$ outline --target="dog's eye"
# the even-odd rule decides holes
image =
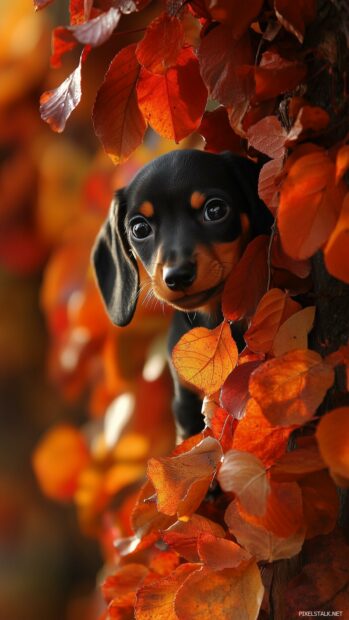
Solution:
[[[219,198],[212,198],[207,201],[205,205],[204,212],[204,220],[208,222],[213,222],[222,220],[226,218],[230,210],[229,206],[223,199]]]
[[[145,219],[141,218],[137,218],[131,222],[131,232],[133,236],[137,239],[144,239],[149,236],[152,232],[152,229],[150,225]]]

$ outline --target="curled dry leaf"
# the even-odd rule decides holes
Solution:
[[[265,467],[269,467],[279,458],[283,455],[286,449],[289,436],[294,427],[288,427],[272,426],[263,414],[261,409],[257,402],[253,399],[249,399],[247,404],[245,417],[239,423],[234,433],[232,447],[237,450],[243,450],[255,455],[264,463]]]
[[[285,153],[285,141],[287,133],[276,116],[267,116],[255,124],[249,127],[247,131],[247,137],[250,145],[258,151],[273,159],[282,159]]]
[[[192,514],[204,498],[222,456],[222,452],[219,442],[213,438],[207,437],[191,450],[176,457],[152,458],[148,463],[148,475],[156,489],[158,510],[168,515],[173,515],[177,513],[179,517]]]
[[[203,536],[211,536],[214,540],[223,539],[225,535],[224,529],[218,524],[205,517],[194,513],[189,520],[182,521],[180,520],[177,521],[163,532],[162,537],[166,544],[176,551],[180,555],[190,562],[196,562],[200,561],[197,545],[199,539]]]
[[[237,541],[259,561],[266,561],[271,562],[282,559],[290,558],[300,552],[304,539],[304,531],[301,529],[286,537],[277,536],[262,526],[247,522],[240,514],[235,500],[229,506],[225,514],[225,520],[232,534],[236,537]]]
[[[241,259],[233,269],[226,282],[223,293],[222,302],[222,308],[225,318],[229,320],[236,321],[244,317],[249,317],[253,315],[258,303],[265,292],[267,288],[268,276],[268,252],[269,238],[265,235],[260,235],[249,243]],[[246,288],[246,282],[250,283]]]
[[[175,346],[172,353],[172,360],[177,371],[183,379],[209,395],[219,390],[226,378],[235,366],[237,361],[238,353],[236,344],[231,335],[229,323],[224,322],[216,328],[212,330],[205,328],[195,328],[186,333]]]
[[[121,17],[121,13],[118,8],[111,7],[108,11],[102,13],[96,17],[85,22],[85,23],[69,26],[67,28],[78,42],[84,45],[89,45],[93,47],[97,47],[107,41],[118,24]]]
[[[234,450],[229,450],[225,455],[217,477],[219,483],[223,490],[227,492],[232,492],[238,497],[241,504],[250,514],[257,515],[263,515],[266,510],[268,496],[270,492],[270,486],[264,465],[257,457],[250,453]]]
[[[214,610],[214,620],[227,620],[227,618],[239,618],[239,620],[256,620],[260,609],[264,591],[259,570],[255,562],[253,562],[243,569],[227,569],[220,571],[213,571],[208,567],[204,566],[190,575],[178,591],[175,600],[175,611],[179,620],[212,620]]]
[[[347,193],[342,206],[338,221],[325,247],[324,252],[325,265],[330,274],[339,279],[349,284],[349,246],[348,242],[349,236],[349,193]]]
[[[136,91],[136,86],[140,69],[135,53],[136,45],[130,45],[119,52],[112,61],[97,95],[93,111],[93,119],[95,132],[101,141],[105,150],[111,157],[115,164],[125,161],[142,141],[146,128],[146,124],[138,106]]]
[[[237,568],[241,565],[251,561],[251,554],[232,541],[207,533],[203,533],[198,538],[198,551],[201,561],[215,571],[222,570],[228,568]]]
[[[53,130],[60,133],[64,130],[67,120],[79,103],[81,99],[81,69],[82,57],[81,55],[79,63],[75,70],[68,76],[60,86],[55,89],[44,92],[40,98],[40,113],[43,120],[48,123]]]
[[[316,435],[321,455],[330,470],[331,475],[342,477],[349,485],[349,407],[341,407],[335,409],[324,415],[321,419],[317,428]]]
[[[135,609],[135,616],[136,620],[179,620],[174,609],[174,600],[179,589],[182,584],[193,571],[197,570],[197,564],[186,563],[179,566],[168,576],[155,580],[145,585],[138,590],[137,595]]]
[[[138,43],[136,53],[137,58],[140,64],[153,74],[163,74],[171,67],[175,65],[184,43],[184,33],[181,21],[175,16],[171,17],[165,11],[161,15],[151,22],[146,31],[144,38]]]
[[[242,419],[245,414],[245,410],[249,395],[248,389],[249,381],[252,372],[260,365],[261,361],[245,362],[236,367],[228,377],[223,385],[220,398],[223,406],[233,419],[238,420]]]
[[[315,316],[315,306],[309,306],[292,315],[280,326],[274,339],[272,349],[276,358],[290,351],[297,349],[306,349],[308,345],[308,333],[312,330]]]
[[[312,418],[334,380],[334,373],[332,368],[324,362],[318,353],[307,349],[291,351],[278,358],[266,362],[252,373],[250,384],[250,394],[259,404],[264,414],[271,424],[276,424],[282,426],[287,426],[295,424],[303,424]]]
[[[259,303],[252,319],[250,327],[244,335],[244,338],[251,351],[267,353],[272,349],[274,339],[281,325],[291,316],[301,308],[300,304],[291,299],[287,293],[276,288],[272,288],[262,298]]]
[[[137,86],[138,103],[144,117],[152,128],[163,137],[179,142],[199,127],[204,112],[207,99],[207,91],[200,75],[197,57],[190,48],[182,49],[176,65],[169,68],[164,74],[156,75],[142,68]]]

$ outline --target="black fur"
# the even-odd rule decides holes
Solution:
[[[143,168],[126,188],[118,192],[111,206],[109,215],[97,238],[93,252],[93,261],[99,287],[108,313],[113,323],[123,327],[131,321],[136,307],[139,285],[139,278],[135,253],[137,253],[148,270],[157,250],[161,245],[164,263],[187,261],[194,255],[198,244],[208,246],[212,243],[228,243],[238,238],[241,233],[240,214],[245,212],[250,224],[250,238],[270,232],[273,217],[258,196],[257,188],[259,167],[251,161],[226,152],[219,155],[193,150],[177,150],[158,158]],[[200,412],[201,404],[197,395],[181,385],[170,362],[174,380],[175,394],[173,407],[176,420],[181,436],[188,436],[202,429],[203,422]],[[198,224],[196,212],[188,206],[188,198],[195,191],[221,196],[230,204],[229,220],[206,227]],[[215,327],[222,318],[218,315],[213,319],[199,312],[192,313],[175,311],[169,338],[169,348],[170,352],[183,334],[195,326]],[[154,232],[152,236],[137,243],[130,234],[130,223],[143,201],[149,201],[155,205]]]

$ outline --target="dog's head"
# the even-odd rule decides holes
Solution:
[[[218,155],[194,150],[177,150],[157,158],[141,170],[127,187],[117,192],[106,221],[95,243],[93,258],[98,283],[111,320],[119,326],[128,325],[134,313],[139,289],[137,258],[142,262],[150,277],[155,297],[182,311],[207,311],[217,304],[225,282],[232,269],[239,259],[247,242],[259,234],[270,232],[272,217],[257,195],[258,166],[249,160],[226,153]]]

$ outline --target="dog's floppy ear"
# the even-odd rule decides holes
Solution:
[[[130,322],[135,311],[139,285],[139,274],[137,264],[130,247],[125,230],[125,219],[127,204],[123,190],[119,190],[111,205],[109,214],[97,237],[92,253],[92,260],[100,290],[111,321],[118,326],[125,326]]]
[[[233,179],[237,184],[240,190],[246,199],[246,208],[241,209],[246,212],[249,217],[252,237],[262,234],[270,234],[273,218],[271,213],[264,203],[258,196],[258,181],[260,166],[254,162],[244,157],[238,156],[227,151],[220,154],[229,167]]]

